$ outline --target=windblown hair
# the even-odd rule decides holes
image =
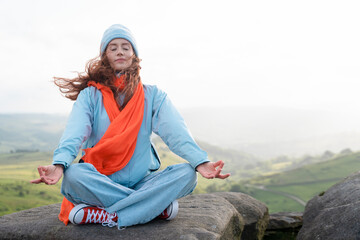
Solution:
[[[113,81],[115,74],[114,70],[112,69],[105,54],[103,57],[97,57],[89,61],[86,66],[85,72],[81,73],[80,72],[76,78],[62,78],[54,77],[54,82],[59,88],[61,93],[62,93],[68,98],[72,100],[76,100],[81,90],[86,88],[89,81],[93,81],[97,83],[100,83],[105,86],[109,87],[112,91],[120,109],[123,109],[129,101],[133,95],[139,82],[141,81],[140,74],[140,61],[141,61],[138,57],[134,56],[132,60],[132,63],[129,68],[125,69],[120,73],[125,74],[125,86],[122,90],[113,85]],[[119,97],[120,94],[124,95],[124,98],[121,104]]]

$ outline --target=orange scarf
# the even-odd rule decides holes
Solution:
[[[137,136],[142,123],[144,110],[144,91],[141,82],[138,85],[136,91],[123,110],[120,111],[111,89],[101,84],[90,81],[87,86],[93,86],[101,91],[103,98],[103,103],[111,123],[103,136],[97,144],[92,148],[84,149],[85,154],[82,158],[85,162],[90,163],[101,173],[106,175],[110,175],[124,168],[130,160],[135,150],[137,140]],[[71,209],[75,206],[64,197],[61,207],[59,218],[62,221],[67,225],[69,221],[68,218]],[[123,85],[124,76],[123,74],[120,78],[116,79],[115,84],[118,87]]]

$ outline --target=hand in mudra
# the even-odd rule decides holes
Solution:
[[[217,178],[221,179],[225,179],[231,175],[229,173],[225,174],[221,174],[222,169],[224,165],[224,162],[221,160],[218,161],[214,163],[212,162],[207,162],[199,165],[196,169],[204,178],[210,179]]]
[[[38,169],[39,174],[40,178],[39,179],[31,180],[30,182],[35,184],[44,183],[48,185],[53,185],[57,183],[61,178],[63,174],[63,166],[61,165],[49,165],[47,166],[39,166]]]

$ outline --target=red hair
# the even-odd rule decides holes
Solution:
[[[54,82],[59,88],[61,93],[71,100],[76,100],[81,90],[86,88],[89,81],[94,81],[110,88],[114,94],[115,99],[118,103],[120,110],[124,108],[133,95],[139,82],[141,81],[140,74],[140,59],[134,55],[130,67],[120,72],[125,75],[125,87],[121,90],[113,85],[115,73],[111,67],[107,58],[104,54],[102,58],[97,57],[93,59],[89,60],[86,66],[85,72],[81,73],[78,73],[78,76],[74,78],[64,78],[54,77]],[[120,104],[119,97],[120,94],[124,95],[124,100]]]

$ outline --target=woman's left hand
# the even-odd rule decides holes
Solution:
[[[31,180],[30,182],[34,184],[44,183],[48,185],[53,185],[57,183],[61,178],[63,174],[64,169],[63,165],[55,164],[57,165],[39,166],[38,169],[39,174],[40,178],[39,179]]]
[[[224,179],[230,176],[230,174],[229,173],[225,174],[221,174],[222,169],[224,165],[224,162],[221,160],[218,161],[214,163],[212,162],[207,162],[199,165],[196,169],[204,178],[210,179],[217,178]]]

